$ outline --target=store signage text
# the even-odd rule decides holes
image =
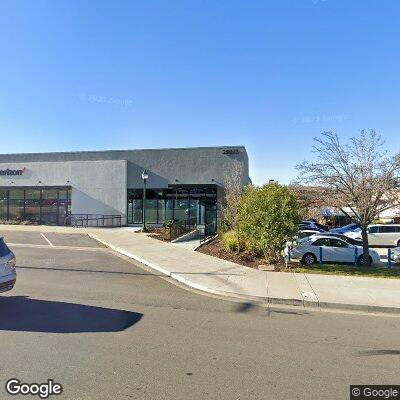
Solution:
[[[9,169],[9,168],[2,170],[0,170],[0,175],[2,176],[7,175],[13,175],[13,176],[17,175],[21,175],[26,171],[26,167],[25,167],[21,169]]]

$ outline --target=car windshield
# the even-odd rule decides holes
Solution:
[[[362,242],[358,240],[348,237],[343,235],[343,237],[341,237],[341,239],[349,244],[353,245],[357,245],[358,246],[362,245]]]
[[[0,257],[3,257],[9,254],[10,252],[9,248],[8,248],[3,239],[0,239]]]

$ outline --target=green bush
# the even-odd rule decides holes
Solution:
[[[167,220],[163,222],[163,226],[164,228],[168,228],[174,225],[175,221],[171,219],[172,220]]]
[[[240,201],[239,214],[239,230],[246,244],[246,249],[251,252],[257,255],[262,256],[269,262],[277,264],[283,261],[283,257],[282,253],[287,241],[292,240],[297,233],[298,227],[301,217],[297,202],[297,198],[295,194],[286,187],[275,183],[271,183],[260,187],[251,186],[247,187]]]
[[[239,248],[238,247],[237,232],[232,230],[226,232],[222,234],[222,241],[223,245],[226,250],[235,251]]]

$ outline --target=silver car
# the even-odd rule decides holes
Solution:
[[[391,249],[391,260],[395,262],[396,263],[400,263],[400,247],[396,247],[396,248]]]
[[[5,292],[10,290],[14,287],[16,280],[16,269],[15,271],[16,260],[15,256],[11,250],[7,246],[3,239],[0,236],[0,293]]]

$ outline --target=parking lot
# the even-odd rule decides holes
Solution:
[[[95,240],[91,238],[86,234],[74,233],[67,233],[47,232],[43,233],[39,232],[9,231],[4,231],[2,235],[7,243],[11,246],[15,245],[16,246],[34,245],[38,246],[63,247],[88,248],[104,248],[104,246]]]
[[[100,399],[178,399],[199,398],[206,399],[263,398],[286,399],[296,392],[299,399],[313,398],[317,387],[322,399],[344,398],[351,382],[378,382],[375,373],[379,370],[390,382],[395,382],[399,366],[396,333],[400,327],[400,319],[341,314],[313,314],[291,309],[271,312],[247,303],[226,301],[187,290],[127,259],[117,255],[83,233],[26,232],[2,231],[2,235],[17,257],[17,281],[15,289],[0,296],[0,349],[2,368],[0,387],[0,399],[12,398],[4,390],[7,379],[17,378],[24,382],[45,382],[50,378],[63,385],[64,391],[60,398],[79,400]],[[18,400],[27,396],[12,396]]]

